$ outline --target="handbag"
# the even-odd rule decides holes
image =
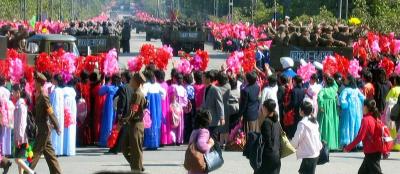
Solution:
[[[148,109],[144,109],[143,114],[143,119],[144,127],[145,129],[150,128],[151,128],[152,123],[150,110]]]
[[[190,143],[185,153],[185,155],[184,166],[186,170],[199,173],[204,173],[206,170],[206,165],[205,161],[204,154],[197,149],[196,143],[192,142],[194,143]],[[197,140],[197,137],[194,139]]]
[[[204,160],[206,164],[206,172],[211,172],[216,170],[221,167],[224,163],[224,160],[222,156],[222,151],[219,145],[217,144],[215,144],[211,150],[210,148],[210,152],[205,154],[204,155]]]
[[[284,158],[291,155],[292,153],[293,155],[296,151],[296,150],[291,144],[289,140],[286,135],[286,134],[283,130],[280,124],[279,124],[281,131],[281,141],[280,154],[281,158]]]
[[[329,149],[327,143],[324,141],[322,141],[322,145],[323,145],[322,149],[320,151],[320,155],[319,155],[317,164],[320,165],[322,165],[329,162]]]

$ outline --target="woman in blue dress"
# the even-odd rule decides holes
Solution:
[[[107,141],[112,129],[115,118],[114,101],[114,97],[119,88],[119,86],[121,82],[121,77],[118,75],[113,75],[111,79],[111,84],[106,84],[100,88],[99,93],[100,96],[106,96],[106,98],[103,109],[103,113],[101,123],[100,135],[99,144],[100,147],[106,147],[107,145]]]
[[[340,94],[339,99],[341,110],[339,127],[340,141],[340,146],[346,146],[354,140],[357,135],[361,125],[361,121],[363,114],[362,110],[365,97],[357,87],[357,84],[355,78],[351,76],[348,76],[345,82],[347,86]]]
[[[160,145],[161,126],[162,116],[162,109],[161,105],[162,99],[163,98],[165,97],[166,91],[162,88],[160,84],[156,82],[153,70],[148,69],[144,74],[147,80],[147,81],[143,86],[143,92],[147,100],[148,104],[148,108],[150,112],[150,115],[152,123],[150,128],[145,128],[144,133],[144,147],[151,150],[156,150]]]

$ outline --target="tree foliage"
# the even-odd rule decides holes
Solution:
[[[72,0],[42,0],[42,15],[52,19],[60,19],[60,6],[61,4],[62,19],[66,20],[75,19],[87,19],[98,15],[101,13],[105,6],[110,0],[74,0],[74,11],[75,15],[71,17],[71,4]],[[24,12],[22,8],[22,4],[23,0],[0,0],[0,20],[7,20],[22,19]],[[30,19],[32,16],[37,15],[38,0],[26,0],[27,5],[26,14],[27,19]],[[53,3],[51,6],[51,1]]]

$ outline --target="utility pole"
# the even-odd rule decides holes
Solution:
[[[228,3],[229,7],[228,18],[229,22],[232,22],[233,20],[233,0],[229,0],[229,5]]]
[[[23,19],[26,20],[27,20],[27,4],[26,0],[23,0]]]
[[[71,20],[75,20],[74,9],[74,0],[71,0],[71,5],[70,3],[71,7],[71,11],[70,14],[71,12],[70,16]]]
[[[157,0],[157,12],[156,15],[157,13],[157,18],[160,18],[160,0]]]
[[[345,13],[346,17],[346,21],[348,18],[349,4],[349,2],[350,1],[346,0],[346,15]]]
[[[342,17],[342,9],[343,1],[341,0],[339,0],[339,18],[341,21]]]
[[[63,0],[60,0],[59,13],[59,20],[62,21],[62,6]]]
[[[218,0],[214,0],[214,16],[218,16]]]
[[[52,21],[53,19],[53,14],[54,16],[53,11],[53,7],[54,3],[53,0],[49,0],[49,17]]]

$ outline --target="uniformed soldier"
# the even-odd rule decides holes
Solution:
[[[31,162],[30,166],[33,170],[35,168],[42,154],[43,153],[50,170],[50,174],[61,174],[61,169],[58,162],[53,148],[51,142],[50,138],[51,132],[51,128],[55,129],[58,135],[62,132],[60,131],[57,119],[55,116],[50,103],[49,98],[42,90],[44,85],[47,80],[45,76],[41,73],[37,73],[35,77],[35,90],[37,91],[36,96],[36,101],[34,109],[34,115],[36,126],[37,124],[38,133],[36,137],[36,142],[33,151],[34,155]],[[49,125],[49,120],[50,122],[51,125]]]
[[[299,39],[299,46],[302,47],[311,47],[312,45],[312,41],[310,39],[310,34],[307,27],[301,27],[301,35]]]
[[[278,31],[275,36],[272,43],[275,45],[277,45],[282,46],[284,43],[284,39],[286,36],[286,26],[284,25],[280,25],[278,29]]]
[[[135,73],[130,81],[130,84],[134,92],[133,92],[130,104],[130,110],[129,115],[122,119],[126,127],[125,129],[127,132],[123,138],[122,149],[124,156],[130,165],[132,172],[140,172],[144,171],[143,162],[143,148],[144,130],[144,126],[143,122],[144,112],[143,112],[147,105],[147,102],[144,95],[141,90],[142,86],[145,81],[145,77],[140,73]]]

